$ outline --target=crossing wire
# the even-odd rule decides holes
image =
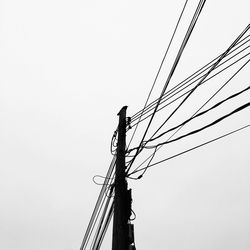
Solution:
[[[165,94],[160,104],[162,104],[174,97],[176,95],[183,91],[188,87],[190,86],[203,77],[205,73],[201,76],[195,80],[190,83],[189,82],[202,73],[208,69],[209,68],[205,68],[204,70],[195,76],[193,76],[195,73],[190,76],[177,85]],[[243,59],[250,54],[248,53],[235,61],[218,72],[214,74],[214,75],[203,81],[203,83],[204,83],[216,76],[220,73],[232,66],[236,63]],[[250,47],[250,45],[247,46],[232,56],[228,59],[224,61],[215,68],[217,68],[221,67],[221,66],[227,62],[228,62]],[[162,107],[159,108],[157,112],[161,110],[170,104],[174,102],[192,90],[190,90],[186,92]],[[150,114],[139,121],[135,124],[133,124],[134,121],[139,118],[132,119],[131,125],[132,129],[138,122],[141,122],[145,120],[151,116],[151,114]],[[144,116],[154,109],[153,104],[152,106],[151,104],[147,106],[147,110],[143,112],[143,116]],[[245,44],[246,42],[241,45],[241,46],[230,52],[227,56]],[[179,89],[184,86],[185,85],[187,85],[176,93],[173,92],[175,92]],[[184,82],[188,79],[190,79],[186,82]],[[206,65],[201,68],[203,69]],[[247,41],[247,42],[250,41],[250,39]],[[214,58],[214,60],[212,62],[216,60]],[[200,70],[196,71],[199,72]]]
[[[99,222],[98,228],[97,228],[96,232],[92,245],[93,247],[90,248],[97,249],[97,246],[99,242],[100,238],[102,234],[102,231],[105,219],[109,205],[111,198],[111,196],[109,195],[107,198],[102,214],[102,215]],[[111,194],[112,194],[112,190],[110,190],[110,194]]]
[[[163,88],[160,96],[157,102],[156,106],[145,131],[143,136],[139,145],[141,146],[152,122],[155,115],[158,107],[163,96],[173,75],[181,56],[188,41],[190,37],[196,23],[201,12],[206,1],[207,0],[200,0],[192,19],[187,31],[183,40],[180,48],[178,52],[173,65],[171,69],[167,79]],[[141,150],[138,149],[135,155],[132,159],[130,163],[130,165],[127,170],[127,172],[129,171],[135,159],[140,152]]]
[[[240,71],[249,63],[250,59],[242,65],[225,83],[201,106],[191,117],[190,119],[196,115],[205,105],[209,102],[225,87]],[[150,159],[150,162],[146,165],[149,166],[149,165],[153,159],[157,151],[163,147],[161,146],[157,147],[156,147],[153,154],[152,154],[143,161],[135,170],[139,169],[142,165]],[[167,139],[169,140],[188,122],[184,121],[183,124],[180,125],[177,131],[176,131]],[[140,179],[146,171],[147,169],[147,167],[145,167],[143,173],[138,177],[136,178]],[[133,173],[133,172],[129,174],[128,173],[128,177]],[[133,150],[135,149],[131,149],[131,151]]]
[[[144,168],[141,168],[134,171],[129,175],[131,175],[145,170],[145,168],[152,168],[152,167],[164,162],[168,161],[169,160],[177,157],[181,155],[189,152],[206,145],[221,139],[228,136],[245,129],[249,127],[250,127],[250,124],[249,124],[247,125],[246,125],[223,135],[213,139],[205,142],[194,147],[188,149],[177,154],[171,156],[160,161],[154,163]]]
[[[95,224],[97,220],[97,215],[100,210],[101,205],[104,197],[107,186],[110,180],[110,178],[114,170],[114,168],[116,161],[116,156],[114,156],[112,160],[109,168],[107,172],[106,177],[104,181],[104,185],[102,187],[95,205],[95,207],[92,214],[86,231],[80,247],[80,250],[86,249],[86,248]]]
[[[210,77],[209,77],[205,80],[203,81],[201,85],[205,83],[221,73],[222,72],[233,66],[240,61],[244,59],[248,56],[250,55],[250,53],[249,53],[245,55],[235,61],[221,70]],[[188,90],[177,97],[166,104],[160,108],[159,108],[157,112],[158,112],[168,106],[175,102],[193,90],[193,88],[189,90]],[[140,121],[142,122],[151,116],[149,115],[145,117]],[[170,99],[176,95],[174,95],[172,96],[166,100],[166,101]],[[183,89],[183,90],[187,88],[189,85],[188,86]],[[190,86],[192,84],[191,82]],[[178,91],[177,95],[179,93]],[[133,126],[134,125],[130,126],[133,127]]]
[[[170,94],[170,93],[175,91],[175,89],[178,89],[184,85],[186,81],[188,82],[195,78],[195,77],[199,75],[205,71],[210,67],[212,63],[216,61],[223,53],[221,53],[221,54],[202,67],[192,74],[175,86],[167,92],[164,94],[163,99]],[[240,45],[233,50],[228,53],[227,56],[234,52],[243,46],[248,42],[250,41],[250,39],[249,38],[246,42],[245,40],[250,37],[250,35],[247,35],[246,37],[239,41],[236,45]],[[141,115],[141,113],[144,113],[145,115],[145,111],[144,109],[135,113],[131,118],[131,123],[135,122]],[[146,110],[150,109],[150,107],[152,111],[154,105],[156,104],[159,98],[158,98],[146,106]],[[239,51],[237,54],[237,56],[239,52],[240,53]],[[222,62],[220,65],[223,64]],[[249,47],[248,45],[247,49]],[[244,51],[246,49],[245,47]],[[242,49],[241,53],[243,51]],[[198,73],[199,72],[201,73]]]
[[[147,97],[146,101],[144,105],[144,107],[141,112],[139,117],[139,121],[136,125],[135,130],[134,130],[129,143],[128,145],[128,149],[134,137],[141,119],[143,115],[145,109],[148,103],[150,97],[154,88],[159,75],[161,71],[165,60],[171,45],[177,30],[183,14],[185,10],[186,6],[188,2],[188,0],[186,0],[182,9],[181,13],[179,17],[173,33],[167,48],[164,54],[163,58],[161,62],[158,70],[149,93]]]
[[[182,101],[174,110],[168,117],[154,133],[151,137],[152,138],[166,123],[176,112],[186,101],[191,95],[203,82],[207,77],[216,67],[228,53],[236,44],[240,39],[248,30],[250,27],[250,25],[248,25],[244,30],[236,39],[229,47],[220,57],[213,65],[211,68],[204,76],[200,81],[188,94]]]
[[[103,241],[104,237],[106,233],[112,217],[114,212],[114,204],[112,201],[112,204],[110,208],[104,223],[104,225],[102,229],[101,233],[96,245],[96,248],[92,250],[99,250]]]
[[[249,107],[250,106],[250,102],[249,102],[237,108],[231,112],[217,119],[211,123],[208,124],[198,129],[192,131],[188,133],[174,139],[165,141],[165,142],[160,143],[156,145],[149,146],[145,146],[145,148],[156,148],[163,145],[174,142],[186,137],[197,133],[203,130],[215,125],[216,124],[233,115],[234,114],[239,112]]]
[[[193,119],[202,115],[215,108],[216,108],[225,102],[243,93],[248,90],[249,90],[250,87],[248,87],[244,89],[239,92],[232,95],[227,98],[216,104],[212,107],[200,113],[198,113],[201,109],[219,93],[234,77],[249,63],[250,59],[245,63],[229,78],[214,94],[198,109],[190,118],[179,125],[176,126],[164,132],[156,137],[152,137],[148,142],[150,142],[161,137],[167,133],[185,125],[185,124],[189,122]]]

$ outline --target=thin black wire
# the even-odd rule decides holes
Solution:
[[[200,0],[197,8],[190,24],[188,30],[186,34],[179,50],[177,54],[176,58],[172,67],[169,74],[164,86],[161,94],[158,100],[155,108],[153,113],[152,113],[151,117],[144,134],[140,144],[142,144],[143,141],[147,133],[155,115],[161,100],[166,90],[179,61],[182,54],[187,43],[187,42],[189,39],[195,24],[204,5],[205,1]]]
[[[96,219],[96,216],[99,210],[100,210],[100,206],[104,196],[107,185],[103,185],[99,194],[95,207],[93,211],[86,231],[80,247],[80,250],[86,249],[91,233],[93,229],[93,225]],[[104,183],[108,182],[111,175],[114,170],[114,168],[116,161],[116,156],[114,156],[111,163],[106,175],[107,178]]]
[[[182,54],[187,43],[189,39],[193,29],[195,25],[201,11],[205,3],[205,1],[200,0],[195,12],[189,26],[184,38],[181,45],[171,69],[169,74],[165,83],[162,91],[160,96],[157,101],[156,105],[155,110],[157,110],[157,107],[166,90],[174,72],[176,68]],[[154,114],[154,113],[153,112],[151,119],[152,121]],[[151,123],[149,121],[149,127]]]
[[[247,64],[250,60],[249,60],[243,64],[226,82],[208,99],[192,116],[191,118],[196,114],[210,101],[228,84]],[[157,151],[163,146],[160,146],[156,148],[153,154],[152,154],[143,161],[135,170],[136,170],[141,167],[144,163],[150,159],[152,160],[155,155],[156,151]],[[181,125],[178,130],[173,133],[168,139],[169,140],[186,124],[182,125]],[[143,173],[138,177],[136,179],[141,178],[144,173],[146,172],[147,168],[146,166],[145,169]],[[149,166],[149,163],[146,165]],[[130,176],[129,174],[128,176]],[[136,178],[132,178],[134,179]]]
[[[164,95],[163,99],[167,96],[177,88],[178,90],[179,86],[180,84],[182,88],[184,82],[188,81],[188,82],[193,79],[197,76],[204,72],[206,70],[210,67],[209,65],[216,61],[223,53],[221,53],[221,54],[202,67],[192,74],[175,86],[167,92]],[[248,42],[249,42],[249,40],[245,41],[242,45],[241,43],[249,37],[250,35],[247,35],[247,36],[238,42],[237,45],[241,44],[241,45],[237,47],[235,46],[236,48],[228,53],[227,56],[231,54],[232,53],[237,50]],[[140,110],[131,117],[131,123],[138,119],[137,117],[141,115],[142,110]],[[146,109],[152,108],[153,104],[154,106],[156,102],[157,102],[159,98],[157,98],[157,99],[153,101],[148,105]],[[145,110],[143,113],[145,114]],[[199,72],[201,73],[198,73]]]
[[[133,139],[137,129],[145,108],[147,106],[148,102],[153,90],[157,80],[162,68],[164,62],[169,50],[175,35],[181,19],[186,7],[188,0],[186,0],[181,12],[180,16],[179,17],[173,33],[167,48],[164,54],[163,58],[161,62],[158,70],[149,93],[146,100],[144,107],[141,112],[139,119],[139,121],[136,125],[135,130],[134,130],[130,140],[127,148],[129,148],[130,145]]]
[[[185,124],[189,122],[193,119],[200,116],[217,107],[224,103],[224,102],[236,97],[241,94],[248,90],[249,90],[250,87],[248,87],[232,95],[216,104],[210,108],[198,114],[197,113],[211,100],[230,82],[233,78],[234,77],[242,70],[244,66],[249,63],[250,59],[239,69],[217,90],[203,105],[188,119],[182,123],[170,129],[155,137],[151,138],[148,142],[150,142],[157,139],[161,137],[167,133],[185,125]]]
[[[210,77],[203,81],[201,85],[205,83],[213,78],[222,72],[226,70],[232,66],[237,63],[241,60],[248,56],[250,53],[247,53],[247,54],[238,59],[232,63],[216,73]],[[190,89],[179,96],[173,100],[170,101],[170,102],[159,108],[157,112],[161,111],[161,110],[178,100],[182,97],[184,96],[191,91],[193,90],[191,89]],[[165,101],[169,100],[179,93],[184,90],[188,87],[194,83],[199,79],[201,78],[201,77],[199,78],[188,85],[187,86],[180,90],[176,93],[163,101],[162,103],[167,102]],[[148,118],[150,117],[150,113],[149,115],[143,118],[140,122],[142,122]]]
[[[167,158],[160,161],[154,163],[144,168],[138,169],[130,173],[129,176],[136,173],[143,171],[144,171],[145,168],[150,168],[161,163],[177,157],[181,155],[196,149],[218,140],[235,133],[239,131],[248,128],[246,127],[250,127],[250,124],[247,125],[240,128],[225,134],[214,139],[208,141],[204,143],[198,145],[187,150],[181,152],[177,154],[171,156]]]
[[[205,73],[195,80],[190,83],[189,82],[195,78],[207,69],[204,70],[195,76],[193,77],[183,84],[182,84],[185,80],[176,86],[175,87],[176,89],[174,90],[172,89],[167,93],[166,94],[162,100],[161,105],[175,96],[200,79],[205,75]],[[249,53],[227,66],[223,69],[213,75],[206,80],[204,80],[202,84],[206,82],[214,77],[228,68],[233,65],[240,60],[246,57]],[[244,51],[250,47],[250,46],[247,46],[247,47],[238,52],[234,55],[223,62],[216,67],[216,69],[220,67],[224,64],[229,61],[233,58],[237,56]],[[157,112],[161,110],[167,106],[180,98],[192,90],[189,90],[174,100],[164,106],[160,108],[159,108]],[[145,111],[143,115],[145,115],[154,109],[151,106],[146,112]],[[151,115],[150,113],[149,115],[143,118],[140,122],[141,122],[150,117]],[[177,90],[183,86],[186,85],[185,87],[178,91]],[[135,125],[131,125],[132,129]],[[235,51],[235,50],[229,53],[230,54]],[[176,91],[177,91],[177,93],[173,93]],[[242,44],[240,47],[243,46]],[[169,97],[167,96],[172,95]],[[172,91],[172,93],[169,92]]]
[[[249,53],[245,55],[235,61],[226,67],[216,73],[210,77],[209,77],[205,80],[204,80],[200,86],[210,80],[215,77],[222,72],[226,70],[232,66],[245,58],[249,55],[250,55],[250,53]],[[173,100],[171,100],[171,101],[160,108],[159,108],[157,112],[161,111],[161,110],[170,105],[181,98],[187,94],[191,91],[193,90],[193,88],[189,90],[188,90],[179,96],[177,97]],[[149,115],[145,117],[140,121],[142,122],[151,116]],[[167,99],[166,101],[170,99],[171,98],[173,97],[171,95],[171,97]]]
[[[220,57],[213,65],[211,68],[204,76],[200,81],[188,94],[177,107],[168,117],[162,124],[154,133],[151,137],[152,138],[166,123],[175,113],[185,102],[191,95],[203,82],[207,77],[216,67],[228,53],[236,44],[239,40],[247,31],[250,27],[250,25],[248,25],[245,29],[236,39],[229,47]],[[145,147],[145,144],[144,145]]]
[[[92,226],[90,231],[89,236],[83,249],[85,250],[87,246],[91,236],[95,227],[100,214],[105,203],[105,202],[108,198],[105,196],[103,196],[103,198],[101,202],[101,204],[98,210],[96,215]],[[92,245],[95,238],[95,235],[94,237],[91,244]]]
[[[104,185],[108,186],[111,184],[107,183],[99,183],[96,181],[94,180],[97,178],[101,178],[105,180],[108,179],[109,180],[113,180],[113,177],[109,177],[109,178],[99,175],[95,175],[92,179],[92,180],[96,185],[100,185],[103,186]]]
[[[154,151],[151,155],[149,163],[148,163],[146,168],[144,169],[143,173],[136,178],[137,179],[141,179],[147,170],[148,167],[151,163],[155,156],[155,155],[159,148],[160,147],[161,147],[160,145],[159,147],[155,147],[154,150]]]
[[[156,133],[166,122],[177,110],[185,101],[199,85],[201,85],[202,82],[208,75],[216,66],[231,49],[232,47],[233,49],[235,42],[237,45],[237,42],[247,31],[250,27],[250,25],[248,25],[245,30],[241,33],[231,45],[220,57],[213,65],[212,67],[203,78],[195,88],[190,91],[188,95],[170,115],[164,122],[156,132],[150,137],[152,138]],[[127,175],[129,171],[130,170],[132,165],[134,161],[132,158],[131,162],[130,167],[129,166],[127,173],[126,171]],[[139,148],[141,148],[140,150],[142,150],[144,148],[139,145]],[[139,149],[137,149],[137,153],[139,151]],[[144,146],[147,144],[145,143],[143,146]]]
[[[172,67],[169,74],[162,91],[159,99],[157,103],[154,111],[151,117],[143,136],[139,145],[141,146],[152,122],[155,115],[158,107],[160,103],[162,96],[163,96],[175,70],[186,45],[189,39],[195,25],[199,16],[206,1],[204,0],[200,0],[194,15],[183,40],[180,48],[177,54],[176,58]],[[134,158],[132,160],[130,165],[127,170],[127,174],[130,169],[135,159],[139,153],[140,153],[141,149],[138,149],[136,153]]]
[[[106,222],[105,220],[104,225],[98,241],[97,244],[96,249],[93,250],[99,250],[103,241],[105,235],[110,222],[113,215],[114,209],[114,202],[112,202],[112,204],[109,210],[108,214],[106,218]]]
[[[250,102],[249,102],[237,108],[231,112],[223,116],[208,124],[198,129],[192,131],[188,133],[178,137],[174,139],[165,141],[166,142],[159,143],[156,145],[149,146],[145,146],[145,148],[149,148],[150,149],[159,147],[159,146],[168,144],[179,140],[184,138],[202,131],[210,127],[215,125],[220,122],[236,113],[240,112],[241,111],[250,106]]]
[[[113,150],[113,147],[116,148],[115,141],[116,143],[117,131],[118,130],[114,131],[111,141],[110,146],[110,151],[112,155],[115,155],[115,151],[117,150]]]
[[[106,216],[108,207],[110,202],[111,196],[108,196],[106,200],[105,206],[103,210],[102,215],[99,221],[98,228],[97,226],[96,234],[95,234],[93,242],[91,247],[91,249],[93,245],[94,249],[96,249],[96,245],[100,236],[101,232],[101,231],[105,217]],[[112,192],[111,190],[110,192]]]

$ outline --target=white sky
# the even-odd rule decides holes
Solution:
[[[184,1],[96,1],[65,1],[52,0],[36,1],[1,0],[0,5],[0,115],[1,119],[0,128],[0,249],[13,250],[71,250],[79,248],[97,198],[100,188],[91,181],[94,174],[105,174],[112,158],[109,150],[111,137],[118,121],[116,114],[122,106],[128,105],[128,115],[132,115],[142,107],[172,33]],[[250,182],[249,129],[225,139],[167,162],[149,170],[140,181],[128,181],[133,190],[133,209],[137,215],[135,222],[135,237],[137,249],[206,250],[245,250],[250,248]],[[246,0],[232,1],[219,1],[211,0],[206,3],[176,72],[175,81],[183,79],[227,48],[236,37],[249,23],[250,2]],[[180,148],[183,149],[250,123],[249,109],[230,118],[218,127],[205,133],[193,140],[189,137]],[[249,84],[249,64],[224,93],[226,97]],[[174,53],[198,1],[190,0],[182,28],[176,40]],[[167,148],[159,157],[163,158],[178,150],[180,146]],[[241,105],[250,99],[246,93],[243,98],[238,98],[234,105]],[[111,238],[108,234],[102,249],[110,249]],[[155,97],[161,91],[163,80],[156,87]],[[195,102],[189,105],[188,109],[197,107]],[[220,115],[228,112],[232,109],[227,107]],[[185,114],[180,115],[176,117],[180,122]],[[166,70],[161,77],[166,78]],[[204,100],[200,95],[197,100]]]

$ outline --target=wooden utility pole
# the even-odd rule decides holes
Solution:
[[[125,178],[125,158],[126,136],[126,112],[127,106],[124,106],[118,114],[119,118],[118,133],[117,156],[116,164],[115,179],[115,187],[114,206],[113,229],[112,250],[128,250],[129,245],[128,234],[128,218],[129,220],[128,211],[128,199],[127,182]]]

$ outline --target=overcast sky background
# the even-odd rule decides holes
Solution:
[[[117,113],[123,105],[128,105],[128,115],[132,115],[142,107],[185,1],[102,1],[54,0],[34,1],[1,0],[0,5],[0,115],[1,119],[0,128],[0,249],[13,250],[71,250],[79,249],[100,189],[91,180],[95,174],[105,175],[112,157],[109,150],[111,137],[118,123]],[[128,182],[133,189],[133,209],[137,216],[135,223],[135,237],[137,249],[206,250],[245,250],[250,249],[250,167],[250,133],[248,129],[225,139],[162,164],[149,170],[141,180]],[[206,3],[176,72],[174,82],[181,80],[225,50],[237,36],[249,23],[250,0],[228,1],[211,0]],[[185,140],[183,145],[168,148],[159,155],[159,159],[227,132],[250,123],[249,109],[230,118],[219,126],[197,137]],[[249,64],[223,93],[227,96],[249,85]],[[172,51],[174,55],[198,1],[190,0],[187,10]],[[245,94],[224,110],[220,110],[216,118],[249,100],[249,94]],[[167,73],[167,65],[156,88],[155,97],[159,94]],[[109,233],[102,249],[110,249],[111,238]],[[197,107],[194,102],[187,105],[187,110]],[[185,117],[180,114],[175,117],[179,122]],[[204,99],[200,94],[197,100]]]

